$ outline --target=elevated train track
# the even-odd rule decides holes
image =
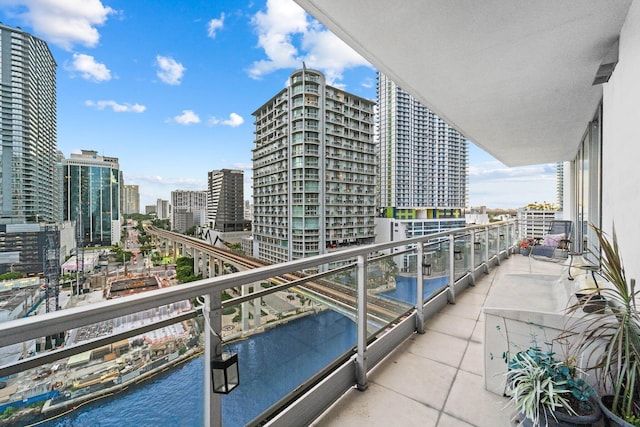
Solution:
[[[247,269],[263,267],[269,264],[258,259],[213,246],[206,242],[195,238],[153,227],[147,227],[147,232],[172,241],[196,248],[206,254],[214,256]],[[322,300],[326,300],[339,305],[353,312],[357,309],[357,290],[353,288],[325,279],[314,278],[313,281],[292,284],[292,288],[298,288],[304,293],[311,294]],[[370,315],[387,323],[395,321],[407,310],[406,306],[388,299],[369,295],[367,311]],[[307,274],[300,272],[293,272],[276,277],[273,283],[284,284],[303,281]]]

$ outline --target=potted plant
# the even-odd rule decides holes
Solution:
[[[578,377],[580,372],[572,361],[558,361],[551,350],[543,351],[535,344],[515,354],[508,362],[507,385],[511,393],[511,403],[516,407],[523,418],[520,426],[563,426],[589,426],[601,419],[601,412],[597,403],[592,397],[594,393],[591,387],[582,379]]]
[[[635,288],[635,279],[627,280],[614,228],[611,239],[599,228],[592,226],[598,238],[601,250],[599,274],[607,281],[598,289],[586,290],[597,292],[606,298],[608,309],[598,311],[596,315],[584,314],[568,328],[568,334],[574,341],[574,350],[585,357],[589,364],[588,368],[595,371],[598,390],[601,396],[600,405],[610,425],[627,426],[640,426],[640,318],[636,305],[638,293]],[[568,309],[574,313],[583,306],[580,301]]]

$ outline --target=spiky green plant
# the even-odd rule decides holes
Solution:
[[[594,391],[576,374],[580,373],[577,368],[567,361],[559,361],[555,359],[555,355],[551,350],[544,352],[535,345],[517,353],[508,362],[508,377],[507,384],[512,395],[510,401],[518,410],[522,414],[532,421],[534,426],[545,425],[546,417],[551,416],[555,417],[555,411],[563,411],[570,415],[577,415],[579,410],[590,411],[589,400]]]
[[[600,247],[600,274],[608,283],[599,288],[594,288],[586,290],[598,293],[606,298],[609,308],[595,315],[587,314],[582,316],[568,328],[567,335],[572,335],[575,340],[575,350],[588,356],[588,360],[595,360],[594,364],[587,368],[595,371],[600,391],[613,396],[612,412],[622,418],[631,422],[640,415],[640,317],[635,303],[638,293],[635,288],[635,279],[627,279],[614,227],[611,238],[600,229],[591,225],[597,236]],[[579,302],[569,308],[569,312],[576,313],[583,305]]]

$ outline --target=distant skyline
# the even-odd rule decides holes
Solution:
[[[252,112],[278,92],[284,85],[291,72],[305,65],[324,72],[331,84],[368,99],[376,100],[376,70],[290,0],[265,0],[245,2],[197,0],[181,3],[171,1],[141,2],[86,0],[0,0],[0,20],[6,25],[21,28],[47,42],[57,63],[58,148],[66,157],[83,149],[96,150],[102,155],[117,157],[126,183],[140,185],[140,210],[160,198],[168,201],[172,190],[206,190],[208,171],[225,168],[245,170],[245,200],[251,197],[251,161],[254,129]],[[471,206],[485,205],[492,208],[518,208],[533,202],[556,202],[555,164],[508,168],[472,144],[470,148],[469,186]]]

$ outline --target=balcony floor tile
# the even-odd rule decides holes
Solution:
[[[369,374],[369,389],[363,392],[352,389],[312,424],[320,427],[357,426],[386,426],[487,427],[511,427],[514,410],[507,404],[508,398],[485,391],[483,373],[484,333],[485,325],[482,307],[494,283],[510,279],[503,276],[510,274],[545,274],[559,277],[566,276],[567,266],[560,263],[550,263],[519,255],[513,255],[487,274],[481,276],[475,285],[456,295],[456,304],[447,306],[439,313],[425,322],[425,334],[411,336]]]

